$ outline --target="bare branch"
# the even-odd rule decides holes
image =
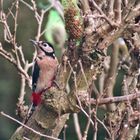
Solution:
[[[115,40],[114,45],[112,49],[112,52],[111,57],[110,66],[106,80],[103,82],[105,82],[104,87],[104,92],[106,97],[112,97],[113,95],[113,90],[115,83],[116,79],[115,81],[117,74],[117,70],[118,60],[119,48],[118,41],[116,41]],[[116,108],[114,104],[109,104],[111,105],[107,105],[108,109],[112,110],[116,110],[114,109]]]
[[[19,1],[29,8],[32,12],[33,11],[33,7],[23,0],[19,0]]]
[[[26,80],[24,76],[22,74],[21,76],[21,83],[20,94],[18,100],[19,98],[19,104],[24,104],[25,88],[26,86]],[[27,72],[31,66],[32,65],[28,64],[28,60],[25,64],[25,66],[24,71]]]
[[[98,102],[99,105],[105,104],[116,103],[128,101],[131,101],[137,98],[140,98],[140,93],[138,92],[133,94],[127,95],[122,96],[114,97],[103,98],[99,100],[91,99],[91,104],[95,104],[95,106]]]
[[[10,62],[15,65],[16,65],[16,61],[11,53],[9,53],[2,48],[2,44],[0,42],[0,55],[2,56]]]
[[[81,69],[82,74],[84,78],[85,82],[87,86],[88,89],[89,85],[85,74],[81,60],[78,61]]]
[[[42,32],[41,29],[44,17],[44,16],[46,12],[45,10],[41,10],[41,12],[40,19],[36,21],[38,21],[38,27],[36,39],[38,42],[40,38],[42,33],[40,32]],[[36,19],[37,19],[37,18],[36,17]]]
[[[74,124],[76,132],[78,139],[79,140],[81,140],[82,136],[81,132],[80,127],[78,116],[75,112],[73,115]]]
[[[14,25],[15,23],[14,28],[13,40],[13,44],[16,44],[16,40],[17,28],[17,24],[18,14],[19,10],[18,12],[19,8],[19,1],[17,0],[16,3],[15,8],[16,6],[16,12],[14,18],[14,23],[15,21]]]
[[[114,16],[114,0],[110,0],[109,3],[109,9],[108,14],[110,18],[113,18]]]
[[[28,82],[29,86],[31,85],[30,79],[28,74],[24,71],[20,65],[17,65],[17,60],[15,60],[15,59],[11,53],[9,53],[3,49],[1,43],[0,44],[0,55],[2,56],[15,66],[21,75],[25,75],[24,76]]]
[[[90,8],[88,0],[80,0],[84,13],[85,14],[92,12],[90,10]]]
[[[96,3],[94,0],[92,0],[92,2],[94,6],[98,11],[102,16],[103,14],[103,16],[108,23],[112,26],[114,27],[118,26],[118,25],[108,18],[102,10],[101,8],[100,10],[100,8]]]
[[[36,134],[41,136],[45,138],[49,138],[55,140],[61,140],[57,138],[56,138],[46,135],[43,134],[35,130],[30,127],[29,127],[16,119],[10,116],[3,112],[0,112],[1,115],[19,124],[31,131]]]
[[[76,113],[81,111],[87,118],[87,122],[83,131],[83,136],[82,134],[77,114],[73,117],[76,133],[79,140],[86,140],[92,125],[93,136],[94,134],[93,140],[98,140],[99,125],[101,125],[109,139],[115,139],[116,134],[118,133],[119,137],[125,137],[128,131],[123,128],[126,124],[128,129],[132,128],[135,129],[135,126],[131,126],[131,124],[139,123],[139,113],[137,113],[140,107],[139,102],[140,96],[139,87],[138,87],[140,79],[140,69],[139,60],[140,56],[139,43],[139,30],[140,22],[135,20],[139,16],[140,10],[140,5],[138,0],[80,0],[77,4],[77,0],[71,1],[61,0],[64,4],[62,8],[59,0],[50,0],[46,1],[48,5],[42,8],[38,8],[37,1],[33,0],[29,1],[23,0],[14,0],[11,4],[10,8],[6,9],[3,6],[3,0],[0,0],[0,23],[2,26],[4,41],[12,45],[9,51],[2,45],[5,44],[0,42],[0,55],[6,60],[7,60],[16,67],[17,71],[20,75],[21,81],[19,96],[18,101],[18,105],[23,105],[26,91],[26,81],[31,88],[31,80],[28,72],[32,65],[25,57],[22,47],[17,43],[18,23],[18,16],[20,8],[19,2],[26,6],[34,16],[37,26],[35,40],[39,41],[46,31],[43,27],[47,13],[51,9],[56,10],[63,19],[66,9],[70,9],[71,14],[66,15],[64,20],[71,20],[75,25],[79,24],[79,18],[76,17],[84,18],[83,26],[80,26],[79,30],[72,26],[75,30],[77,34],[81,28],[84,35],[79,39],[73,40],[68,34],[68,40],[65,46],[68,46],[65,53],[60,66],[58,69],[58,74],[56,80],[61,85],[65,85],[59,89],[54,85],[42,95],[43,102],[38,106],[26,125],[1,111],[0,114],[22,125],[20,130],[13,135],[12,138],[20,135],[24,139],[28,140],[32,137],[30,133],[33,135],[33,139],[44,137],[48,139],[56,139],[64,126],[64,140],[66,140],[66,131],[67,125],[65,125],[68,115],[64,113]],[[122,89],[120,94],[125,96],[114,97],[113,89],[117,79],[116,80],[117,73],[119,69],[118,64],[122,66],[124,62],[129,66],[128,71],[125,71]],[[102,105],[110,107],[113,103],[113,109],[106,110],[105,115],[106,116],[105,121],[99,118],[98,117],[97,112]],[[128,48],[125,43],[120,46],[114,41],[121,36],[126,41],[130,42]],[[107,52],[108,47],[113,44],[112,50],[108,50],[112,52],[111,63]],[[78,6],[80,12],[72,9],[71,6]],[[13,28],[9,23],[10,18],[14,21]],[[121,136],[120,132],[122,129],[125,134]],[[116,115],[115,117],[109,116],[111,113]],[[119,63],[117,58],[121,58],[122,61]],[[69,83],[69,89],[64,89]],[[38,50],[35,50],[34,59]],[[103,78],[98,80],[98,75]],[[132,79],[127,81],[126,77]],[[71,18],[74,14],[75,18]],[[108,118],[109,122],[105,122]],[[98,82],[96,87],[95,82]],[[128,61],[127,58],[131,58]],[[110,110],[115,112],[109,112]]]
[[[97,121],[102,125],[107,132],[110,138],[111,138],[111,134],[107,127],[106,126],[101,120],[96,117],[98,116],[94,116]]]
[[[116,0],[115,3],[115,7],[117,8],[114,9],[115,13],[115,19],[118,24],[120,24],[122,21],[122,11],[121,7],[122,3],[122,0]]]
[[[90,126],[90,119],[88,117],[88,121],[86,125],[86,128],[85,128],[82,140],[86,140],[88,135],[88,133]],[[90,117],[91,119],[91,114]],[[95,127],[95,122],[94,125]]]
[[[40,20],[40,15],[38,14],[37,9],[36,2],[33,0],[31,0],[31,2],[33,6],[33,12],[34,10],[35,17],[38,23],[39,23],[41,19]]]
[[[78,102],[79,106],[77,106],[85,115],[90,121],[90,122],[94,127],[94,123],[90,116],[83,108],[80,100],[78,96],[76,95]]]
[[[6,20],[6,17],[5,12],[4,14],[2,11],[1,16],[0,22],[3,23],[4,27],[4,37],[5,41],[9,42],[13,40],[13,36],[12,35],[9,27]]]

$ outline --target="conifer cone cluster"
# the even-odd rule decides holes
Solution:
[[[72,4],[70,6],[64,9],[64,13],[65,19],[66,29],[68,33],[70,38],[72,39],[76,39],[76,40],[81,38],[83,31],[83,27],[82,20],[79,13],[79,9]]]

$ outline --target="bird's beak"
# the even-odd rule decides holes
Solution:
[[[38,46],[38,41],[37,41],[30,39],[29,41],[33,43],[34,46]]]

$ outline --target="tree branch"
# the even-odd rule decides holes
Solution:
[[[35,130],[30,127],[29,127],[16,119],[10,116],[3,112],[0,112],[1,115],[17,123],[26,128],[34,133],[43,137],[48,138],[55,140],[60,140],[60,139],[49,136],[43,134]]]
[[[140,98],[140,93],[138,92],[139,93],[135,93],[127,95],[122,96],[114,97],[103,98],[99,100],[91,99],[91,104],[95,104],[95,106],[98,102],[99,105],[107,104],[116,103],[122,102],[136,100],[134,99]]]

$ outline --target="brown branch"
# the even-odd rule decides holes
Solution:
[[[1,115],[17,123],[31,131],[36,134],[41,136],[45,138],[49,138],[55,140],[61,140],[57,138],[56,138],[46,135],[45,135],[41,133],[26,125],[14,118],[10,116],[3,112],[0,112]]]
[[[29,8],[32,12],[33,11],[33,7],[23,0],[19,0],[19,1]]]
[[[88,109],[89,118],[88,116],[87,118],[88,120],[86,125],[82,139],[82,140],[86,140],[88,136],[88,130],[89,132],[91,122],[90,121],[92,115],[91,108],[91,104],[89,104]],[[94,127],[95,125],[95,120],[94,122]],[[91,99],[91,98],[90,97],[90,99]]]
[[[18,12],[19,6],[19,2],[17,1],[15,1],[12,5],[7,15],[2,11],[1,12],[0,22],[3,24],[4,28],[4,40],[7,42],[12,44],[14,49],[13,50],[11,49],[15,55],[15,58],[13,55],[2,48],[2,44],[0,44],[0,51],[1,51],[0,55],[7,59],[7,60],[15,66],[20,74],[24,76],[27,81],[27,82],[30,87],[30,79],[28,73],[24,71],[24,69],[22,68],[20,59],[19,54],[20,52],[22,61],[25,61],[24,54],[23,56],[23,52],[21,52],[21,50],[18,52],[19,49],[17,45],[16,40],[17,24]],[[7,20],[7,16],[8,18],[9,14],[11,14],[14,20],[14,33],[12,34],[9,26]],[[15,14],[13,14],[11,10],[14,8],[14,5],[16,10]]]
[[[139,93],[129,94],[131,95],[126,95],[122,96],[114,97],[103,98],[99,100],[91,99],[91,104],[95,104],[95,106],[98,102],[99,105],[107,104],[116,103],[128,101],[131,101],[135,99],[140,98],[140,93],[138,92]]]
[[[26,86],[26,80],[24,76],[22,74],[21,76],[21,81],[20,94],[18,100],[19,100],[18,104],[24,104],[25,88]],[[24,71],[27,72],[32,65],[28,63],[28,60],[25,64]],[[30,86],[30,88],[31,88],[31,87]]]
[[[80,99],[77,95],[77,92],[81,89],[79,88],[81,85],[82,89],[87,89],[90,82],[92,78],[93,74],[96,78],[97,75],[92,72],[97,73],[93,70],[89,71],[91,64],[90,62],[84,63],[83,64],[83,60],[80,66],[78,62],[73,56],[71,56],[73,61],[75,61],[75,63],[70,64],[70,68],[65,68],[69,70],[67,71],[63,72],[64,68],[58,77],[58,82],[65,84],[64,80],[62,80],[62,78],[70,80],[74,77],[74,81],[70,86],[70,90],[71,88],[70,94],[68,95],[64,93],[66,91],[60,91],[57,88],[53,87],[48,91],[47,90],[48,93],[43,96],[43,99],[45,98],[45,102],[44,99],[43,102],[40,106],[36,108],[36,110],[33,115],[29,120],[26,125],[32,126],[36,130],[40,130],[40,132],[45,133],[49,135],[57,135],[56,138],[59,134],[59,133],[64,125],[66,120],[66,117],[62,118],[62,114],[68,113],[75,112],[80,110],[85,114],[89,121],[87,125],[86,133],[88,131],[90,123],[94,126],[94,123],[91,117],[91,113],[90,111],[87,113],[84,109],[84,108]],[[128,27],[129,22],[127,25],[121,25],[120,28],[122,29],[114,30],[109,26],[111,25],[112,27],[114,23],[112,23],[111,19],[109,19],[98,5],[93,1],[95,9],[95,11],[98,11],[101,15],[107,22],[107,26],[108,30],[105,30],[107,34],[101,37],[104,39],[100,44],[99,38],[100,40],[100,36],[97,32],[98,35],[93,35],[92,33],[92,41],[90,42],[86,41],[93,47],[94,45],[94,41],[96,40],[98,42],[102,49],[103,49],[114,42],[113,41],[123,34],[123,33]],[[89,109],[91,104],[99,105],[106,104],[114,103],[124,101],[130,101],[140,96],[140,95],[135,97],[135,98],[128,95],[127,96],[115,97],[101,98],[97,100],[93,99],[92,100],[86,90],[87,97],[88,99],[86,103],[88,104]],[[27,6],[34,12],[38,25],[36,40],[39,40],[42,35],[43,35],[44,31],[42,32],[41,30],[44,16],[46,12],[42,10],[41,14],[40,12],[39,14],[35,1],[31,0],[32,4],[32,6],[28,5],[28,3],[22,2]],[[25,133],[30,136],[29,137],[33,138],[30,134],[27,129],[23,128],[20,132],[22,132],[18,134],[21,134],[21,139]],[[96,121],[102,125],[105,128],[109,135],[110,135],[110,133],[104,123],[97,118],[97,116],[95,116]],[[21,89],[21,101],[23,100],[25,84],[25,80],[23,78],[23,85],[21,85],[23,89]],[[23,59],[19,61],[21,62],[26,66],[26,61],[20,52],[17,50],[18,55],[20,54],[21,59]],[[19,67],[20,68],[25,72],[26,72],[26,67]],[[86,9],[90,10],[89,5],[88,5],[87,5]],[[54,127],[55,129],[57,124],[57,128],[55,133],[54,131]],[[75,64],[78,65],[79,69],[76,68]],[[83,2],[87,2],[88,3],[88,0],[83,0]],[[68,78],[64,75],[70,75],[69,78]],[[17,49],[18,45],[15,45],[16,49]],[[92,29],[93,32],[93,27],[92,27],[88,29]],[[76,101],[78,101],[78,107]],[[35,138],[35,134],[33,134],[34,136],[33,137]],[[87,46],[85,45],[88,49],[88,44]],[[87,38],[90,36],[86,36]],[[95,133],[97,134],[97,130]],[[113,1],[112,4],[114,5]],[[106,37],[104,36],[109,35]],[[134,97],[135,95],[132,94]],[[90,49],[93,50],[93,48]],[[63,121],[63,123],[60,122]],[[22,1],[24,0],[19,0]],[[73,68],[71,67],[74,66]],[[81,70],[80,68],[81,65]],[[61,121],[59,120],[62,119]]]
[[[0,55],[3,57],[15,66],[22,75],[24,75],[24,76],[28,82],[29,86],[30,84],[30,79],[26,72],[21,68],[22,67],[17,66],[17,62],[14,57],[13,57],[11,53],[9,53],[2,48],[0,44]]]
[[[93,140],[97,140],[98,127],[98,123],[96,118],[98,117],[96,117],[97,115],[98,103],[95,108],[96,109],[93,109],[92,113],[93,111],[94,124],[94,129]]]
[[[136,5],[136,7],[133,6],[135,5],[129,5],[131,6],[130,10],[131,9],[129,14],[125,17],[125,21],[128,23],[129,22],[131,22],[131,20],[138,16],[139,16],[140,10],[140,3]],[[132,7],[133,7],[133,8],[132,9]]]
[[[82,136],[79,122],[78,115],[79,114],[74,113],[73,116],[74,124],[77,136],[78,140],[81,140]]]
[[[2,56],[15,66],[21,74],[25,76],[26,80],[27,80],[29,85],[30,85],[30,79],[28,75],[22,68],[22,67],[17,65],[17,62],[11,53],[9,53],[2,48],[2,44],[0,42],[0,55]]]
[[[17,28],[17,24],[18,26],[17,22],[19,9],[19,1],[17,0],[15,5],[16,11],[16,12],[13,18],[14,20],[14,27],[13,40],[13,44],[16,44],[16,40]]]
[[[97,121],[97,122],[101,124],[108,134],[109,138],[111,138],[111,134],[109,130],[106,126],[103,121],[102,121],[96,116],[94,116]]]
[[[46,12],[46,10],[41,10],[41,15],[39,17],[39,21],[37,20],[38,23],[38,27],[36,39],[38,42],[39,40],[41,36],[40,37],[41,33],[41,29],[44,17],[44,16]],[[36,19],[37,19],[37,18],[36,17]]]
[[[29,86],[31,85],[30,79],[28,74],[22,69],[22,67],[17,65],[17,60],[15,60],[15,59],[11,53],[9,53],[3,49],[1,43],[0,44],[0,55],[3,57],[15,66],[19,72],[19,73],[25,77],[27,81]]]
[[[115,17],[114,16],[114,0],[110,0],[109,3],[109,7],[108,16],[111,18]]]
[[[111,26],[116,27],[118,26],[115,22],[109,19],[102,10],[102,8],[101,10],[99,6],[98,6],[94,0],[92,0],[93,5],[101,15],[103,15],[104,18]]]
[[[112,48],[112,52],[111,56],[110,67],[106,78],[104,82],[105,82],[104,85],[104,91],[103,91],[106,97],[112,97],[113,95],[113,91],[115,84],[117,73],[118,72],[117,69],[118,62],[119,46],[118,41],[115,41]],[[116,108],[115,104],[111,104],[107,105],[107,107],[108,109],[113,111],[113,110],[117,109]]]
[[[88,89],[89,86],[89,83],[88,82],[83,68],[83,64],[82,64],[81,60],[78,60],[78,62],[80,66],[81,71],[85,81],[85,83]]]
[[[38,23],[39,23],[41,19],[40,20],[40,16],[38,12],[37,11],[37,6],[35,1],[33,0],[31,0],[32,6],[35,16],[36,19]]]
[[[128,0],[124,0],[124,6],[126,7],[128,3]]]
[[[84,14],[90,13],[90,11],[91,13],[89,4],[88,0],[80,0]]]
[[[16,61],[12,54],[7,52],[7,51],[4,50],[1,43],[0,44],[0,55],[6,59],[13,64],[16,65]]]
[[[116,0],[114,5],[115,5],[114,11],[115,13],[115,19],[118,24],[121,24],[122,22],[122,8],[121,10],[122,6],[121,8],[122,2],[122,0]]]
[[[0,22],[3,24],[4,28],[4,37],[5,41],[7,41],[9,43],[12,41],[13,37],[10,31],[10,29],[8,25],[6,19],[6,17],[5,12],[4,14],[1,10],[2,14],[1,12],[1,17]]]

